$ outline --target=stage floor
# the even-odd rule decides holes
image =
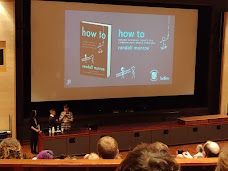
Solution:
[[[169,146],[170,151],[172,155],[176,155],[176,151],[179,149],[183,149],[182,150],[190,152],[191,156],[192,155],[196,154],[196,146],[199,144],[188,144],[184,145],[174,146]],[[23,143],[22,146],[22,152],[23,154],[27,154],[31,158],[35,156],[35,155],[31,153],[29,144],[27,143]],[[228,141],[217,141],[218,145],[219,144],[221,148],[226,147],[228,147]],[[121,154],[124,159],[128,153],[128,151],[124,151],[119,153]],[[83,158],[83,156],[78,156],[79,158]]]

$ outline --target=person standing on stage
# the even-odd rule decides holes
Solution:
[[[60,122],[62,122],[61,127],[62,129],[67,130],[71,128],[71,122],[73,122],[74,118],[72,112],[69,111],[69,107],[67,104],[62,107],[64,107],[64,111],[61,112],[59,119]]]
[[[49,113],[50,111],[49,122],[49,127],[54,127],[55,129],[56,130],[57,130],[58,120],[57,116],[56,118],[56,113],[55,109],[50,109]]]
[[[38,140],[38,134],[40,131],[40,127],[37,117],[37,112],[36,110],[32,110],[31,115],[30,123],[31,135],[30,143],[31,153],[34,154],[38,154],[37,150],[36,149],[37,144]]]

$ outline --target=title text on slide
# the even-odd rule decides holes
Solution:
[[[137,31],[135,35],[135,33],[135,32],[122,31],[120,28],[118,31],[118,37],[122,37],[126,38],[127,37],[132,37],[130,38],[137,36],[139,38],[143,38],[145,37],[145,33],[143,32]],[[89,31],[85,30],[83,26],[82,29],[82,36],[91,37],[95,38],[97,36],[97,32]],[[100,30],[98,34],[99,36],[99,38],[106,39],[106,34],[101,32]]]
[[[135,36],[135,32],[122,31],[120,28],[118,32],[118,37],[126,37],[124,38],[129,37],[134,37]],[[145,37],[145,33],[143,32],[137,31],[136,34],[137,37],[140,38],[144,38]]]
[[[90,31],[86,31],[83,26],[82,28],[82,36],[91,37],[95,38],[97,36],[97,32]],[[99,33],[99,38],[106,39],[106,34],[101,32],[100,30],[99,32],[98,35]]]

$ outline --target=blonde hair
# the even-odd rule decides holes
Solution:
[[[105,137],[100,138],[100,140],[99,140],[97,145],[99,156],[103,158],[104,159],[113,159],[117,156],[118,152],[118,145],[116,140],[112,137],[108,136],[103,136]]]
[[[224,148],[220,153],[218,157],[218,161],[217,166],[215,171],[228,171],[228,148]]]
[[[0,159],[21,159],[21,154],[20,149],[21,151],[21,145],[19,141],[17,139],[13,138],[7,138],[3,140],[0,144]]]
[[[201,152],[202,154],[203,150],[203,146],[204,145],[200,144],[198,146],[197,144],[196,150],[197,152]]]
[[[95,160],[96,160],[100,159],[98,154],[94,153],[89,153],[91,154],[86,154],[84,157],[84,159]]]

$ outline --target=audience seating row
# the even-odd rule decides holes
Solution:
[[[121,162],[122,160],[113,159],[93,160],[82,160],[84,159],[78,160],[30,160],[26,159],[22,160],[14,159],[10,159],[6,160],[2,159],[1,161],[0,159],[0,170],[9,171],[60,171],[64,170],[65,171],[70,171],[74,170],[81,171],[103,171],[107,170],[111,171],[115,171],[115,170]],[[214,171],[216,165],[218,160],[217,158],[203,158],[199,159],[176,159],[177,161],[181,166],[181,170],[184,171]]]

